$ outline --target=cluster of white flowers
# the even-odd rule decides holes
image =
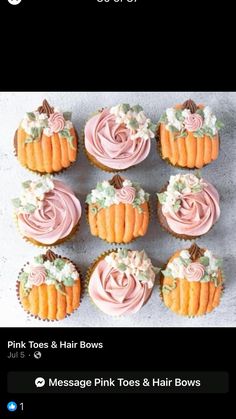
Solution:
[[[156,273],[159,273],[159,268],[154,267],[150,259],[147,255],[144,250],[140,251],[129,251],[126,249],[120,249],[116,252],[111,252],[105,259],[108,264],[112,267],[127,275],[131,275],[140,282],[147,283],[148,288],[152,288],[154,284]]]
[[[166,270],[168,272],[169,270],[171,276],[174,278],[184,279],[185,277],[185,265],[184,261],[189,264],[190,263],[191,263],[190,255],[188,251],[189,250],[183,250],[182,252],[181,250],[179,257],[175,258],[173,261],[168,263]]]
[[[120,104],[115,106],[110,109],[110,113],[116,116],[116,123],[123,124],[132,132],[131,137],[132,141],[133,140],[140,138],[147,140],[151,139],[155,137],[155,125],[151,123],[151,119],[146,116],[141,106],[138,105],[131,107],[125,104]]]
[[[191,174],[186,174],[182,175],[180,174],[170,176],[169,184],[166,191],[157,195],[160,202],[163,206],[163,212],[167,213],[171,211],[178,211],[181,202],[181,197],[186,194],[195,193],[202,191],[207,185],[202,179],[195,175]]]
[[[203,128],[210,128],[212,131],[213,135],[215,135],[217,134],[217,130],[216,125],[217,119],[215,115],[213,113],[209,106],[207,106],[203,109],[204,117],[204,121]]]
[[[42,206],[42,201],[44,200],[45,194],[49,192],[54,189],[54,184],[50,176],[43,176],[40,180],[34,181],[26,181],[22,183],[22,192],[20,197],[13,200],[13,204],[15,207],[17,213],[31,213]]]
[[[34,111],[25,114],[23,119],[21,122],[20,126],[30,137],[34,132],[44,132],[42,133],[49,137],[53,135],[53,131],[48,126],[48,122],[49,116],[45,113],[41,113],[38,111]],[[74,127],[73,126],[72,122],[70,120],[66,120],[65,123],[65,129],[69,130]],[[54,108],[54,113],[59,112],[61,111],[56,108]]]

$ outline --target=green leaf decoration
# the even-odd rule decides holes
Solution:
[[[213,138],[214,136],[214,134],[211,128],[207,127],[205,129],[205,134],[210,137]]]
[[[33,138],[31,137],[27,137],[24,142],[26,143],[24,144],[32,143],[33,142]]]
[[[22,272],[19,277],[20,281],[23,281],[21,282],[26,283],[28,279],[29,274],[25,272]]]
[[[199,185],[195,186],[192,188],[192,190],[194,193],[198,193],[198,192],[202,191],[202,187]]]
[[[203,256],[199,258],[199,262],[204,266],[209,266],[209,257]]]
[[[176,212],[180,209],[181,205],[181,201],[179,200],[177,200],[173,206],[174,213],[175,212]]]
[[[123,258],[126,258],[128,255],[128,250],[126,249],[120,249],[119,252],[119,256]]]
[[[73,278],[69,277],[63,279],[63,284],[66,286],[73,286],[74,285],[74,281]]]
[[[35,205],[31,204],[27,203],[29,204],[27,204],[24,206],[24,210],[29,213],[31,213],[35,212],[35,211],[37,207]]]
[[[219,130],[223,128],[224,127],[224,123],[223,123],[219,120],[216,121],[216,126],[217,130]]]
[[[12,198],[12,203],[15,208],[19,208],[21,206],[21,202],[20,198],[14,198],[13,200]]]
[[[70,146],[73,150],[76,150],[76,148],[75,148],[73,143],[74,137],[73,136],[69,136],[68,138],[67,136],[67,140]]]
[[[106,193],[108,197],[114,197],[116,193],[115,188],[112,186],[106,188]]]
[[[140,111],[144,111],[143,110],[142,106],[138,105],[134,105],[132,108],[133,111],[137,113],[142,112]]]
[[[122,271],[120,272],[125,272],[127,268],[127,266],[123,263],[121,263],[117,265],[118,270]]]
[[[71,121],[72,113],[73,112],[63,112],[63,116],[66,121]]]
[[[130,109],[130,105],[125,103],[121,105],[121,108],[124,113],[127,113]]]
[[[171,270],[167,268],[168,269],[162,270],[161,269],[161,273],[166,277],[171,277],[172,279],[172,275]]]
[[[32,128],[31,129],[31,135],[33,139],[34,140],[38,139],[41,135],[42,133],[43,127],[34,127]]]
[[[182,263],[185,267],[187,267],[189,263],[188,262],[188,261],[180,256],[179,257],[179,258]]]
[[[184,117],[182,114],[182,110],[176,110],[175,114],[176,118],[177,119],[182,122],[182,120],[183,122],[185,118]]]
[[[203,283],[208,282],[210,281],[210,276],[207,274],[206,274],[202,277],[204,278],[201,278],[200,282],[205,282]]]
[[[188,136],[186,135],[188,135],[186,131],[182,131],[180,134],[176,135],[176,138],[184,138]]]
[[[92,207],[91,209],[91,213],[94,215],[96,215],[98,212],[98,208],[96,207]]]
[[[165,124],[169,123],[168,122],[168,120],[166,112],[164,113],[162,113],[164,114],[160,117],[159,122]]]
[[[170,124],[169,129],[172,133],[176,133],[180,131],[175,127],[176,126],[171,125]]]
[[[162,290],[163,293],[167,293],[171,292],[175,289],[177,285],[175,281],[173,284],[174,285],[163,285]]]
[[[204,136],[204,130],[203,129],[199,129],[193,133],[194,137],[199,138]]]
[[[29,120],[34,121],[35,121],[36,117],[34,113],[32,112],[27,112],[27,116]]]
[[[197,109],[196,113],[200,115],[204,121],[204,113],[202,109]]]
[[[56,260],[55,258],[54,265],[56,268],[57,269],[60,271],[64,268],[66,262],[61,258],[57,258]]]
[[[223,264],[223,259],[221,258],[217,258],[219,259],[216,259],[215,263],[216,267],[221,268]]]
[[[87,204],[92,204],[92,195],[90,194],[88,194],[85,201]]]
[[[167,197],[165,192],[161,193],[157,193],[157,196],[160,203],[163,204],[166,202]]]
[[[137,208],[139,214],[141,214],[145,211],[139,206],[135,207]]]
[[[129,126],[132,128],[130,129],[137,130],[139,127],[139,125],[136,119],[132,118],[134,119],[130,119],[129,124]]]
[[[29,180],[27,181],[26,181],[22,183],[22,187],[25,189],[28,189],[30,186],[31,185],[31,181]]]
[[[35,256],[34,259],[35,262],[39,264],[43,264],[44,262],[44,260],[42,256],[40,254],[39,256]]]
[[[197,178],[200,179],[202,178],[201,171],[199,170],[194,173]]]
[[[139,273],[137,276],[137,279],[140,281],[147,281],[148,279],[147,275],[143,273]]]
[[[157,129],[157,125],[151,122],[148,124],[148,129],[152,131],[154,133],[155,133]]]
[[[68,129],[64,129],[60,131],[59,134],[61,137],[66,138],[71,148],[75,150],[76,149],[73,144],[74,137],[72,135],[71,137],[70,130]]]

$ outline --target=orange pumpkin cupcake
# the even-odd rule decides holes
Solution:
[[[80,275],[75,266],[70,260],[57,255],[49,250],[44,254],[34,257],[33,261],[24,266],[19,275],[17,289],[18,297],[25,311],[38,318],[44,320],[62,320],[68,315],[78,308],[80,304],[81,290]]]
[[[219,305],[223,287],[223,273],[221,267],[222,261],[214,256],[211,251],[198,247],[195,243],[188,249],[178,251],[170,258],[165,268],[162,272],[161,283],[161,295],[166,306],[175,313],[185,316],[199,316],[209,313]]]
[[[137,238],[146,234],[149,222],[149,194],[144,191],[137,183],[133,183],[129,180],[116,174],[111,180],[98,183],[96,187],[87,197],[86,202],[88,205],[88,218],[91,234],[105,240],[110,243],[128,243]]]
[[[219,195],[215,187],[199,175],[189,174],[178,174],[174,176],[171,176],[168,184],[162,188],[161,193],[157,193],[158,199],[158,204],[157,209],[159,222],[164,229],[175,237],[188,240],[204,235],[209,231],[218,220],[220,216]]]
[[[185,168],[201,168],[210,163],[218,158],[219,150],[219,130],[224,126],[216,117],[208,106],[198,105],[191,99],[186,101],[181,105],[177,105],[172,108],[168,108],[162,116],[159,122],[158,144],[160,147],[161,157],[173,166]]]
[[[71,112],[66,112],[62,113],[57,109],[50,106],[45,99],[42,105],[35,111],[26,113],[15,134],[14,142],[14,146],[17,157],[22,166],[40,174],[53,173],[59,172],[67,168],[76,160],[78,147],[78,137],[71,121]]]

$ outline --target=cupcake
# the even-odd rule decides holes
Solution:
[[[200,168],[210,163],[218,158],[219,150],[219,130],[224,126],[216,117],[208,106],[198,105],[190,99],[186,101],[181,105],[177,105],[172,108],[168,108],[162,116],[160,120],[159,131],[159,142],[161,157],[169,163],[174,166],[185,168]]]
[[[98,308],[106,314],[113,316],[130,315],[138,312],[151,296],[155,280],[156,275],[160,270],[153,266],[145,251],[136,251],[124,249],[118,249],[102,255],[95,261],[88,271],[87,275],[88,289],[89,294],[92,300]]]
[[[67,168],[76,160],[78,147],[78,137],[71,121],[71,112],[66,112],[62,113],[57,109],[50,106],[45,99],[42,105],[35,111],[26,113],[15,134],[14,143],[15,152],[21,165],[31,170],[40,174],[50,174],[59,172]]]
[[[13,200],[13,204],[15,208],[14,215],[20,232],[24,238],[36,245],[41,246],[47,246],[60,244],[71,237],[77,230],[81,216],[81,206],[79,201],[69,187],[62,182],[57,180],[52,180],[49,176],[45,176],[36,181],[27,181],[22,184],[22,193],[20,197]]]
[[[187,240],[202,236],[208,232],[217,221],[220,215],[219,199],[219,195],[215,187],[199,175],[190,174],[170,176],[169,184],[162,188],[161,193],[157,193],[158,199],[158,206],[157,204],[159,222],[166,231],[176,237]]]
[[[17,286],[17,291],[18,297],[25,311],[43,320],[61,320],[78,308],[80,304],[81,288],[80,275],[75,266],[70,260],[57,255],[49,250],[44,254],[34,257],[32,262],[25,265],[19,275]]]
[[[206,249],[200,248],[194,243],[190,248],[175,252],[168,262],[165,269],[161,273],[161,295],[165,305],[177,314],[185,316],[200,316],[209,313],[219,305],[223,287],[223,273],[221,267],[222,263],[221,259],[215,257],[212,252]]]
[[[105,240],[110,243],[128,243],[137,238],[146,234],[149,222],[149,194],[144,191],[137,183],[133,183],[129,180],[116,174],[110,181],[104,181],[97,184],[96,188],[91,191],[86,200],[88,214],[88,218],[91,234]]]
[[[85,150],[88,158],[94,165],[103,170],[110,172],[114,172],[127,169],[132,166],[136,165],[143,161],[148,155],[150,151],[151,139],[155,137],[156,126],[151,121],[144,113],[142,107],[138,105],[131,107],[127,104],[121,104],[110,108],[106,108],[100,111],[87,121],[85,128]]]

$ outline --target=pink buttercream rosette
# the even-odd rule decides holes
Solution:
[[[94,304],[107,315],[116,316],[130,315],[138,312],[147,301],[150,298],[153,288],[148,288],[148,284],[140,281],[130,274],[125,274],[110,266],[105,259],[105,257],[116,250],[110,250],[112,251],[105,252],[96,259],[88,270],[86,277],[88,292]]]
[[[219,195],[215,187],[203,179],[204,184],[206,185],[201,192],[184,194],[182,194],[180,208],[176,213],[173,209],[167,212],[164,212],[162,207],[162,213],[170,229],[175,233],[179,235],[194,237],[200,236],[207,233],[217,221],[220,215],[219,199]]]
[[[146,140],[141,138],[131,139],[132,131],[122,124],[116,122],[115,116],[109,112],[109,109],[105,109],[88,120],[85,127],[84,140],[85,150],[90,160],[100,168],[107,171],[118,171],[125,170],[143,161],[148,155],[150,151],[151,143],[150,139]]]

